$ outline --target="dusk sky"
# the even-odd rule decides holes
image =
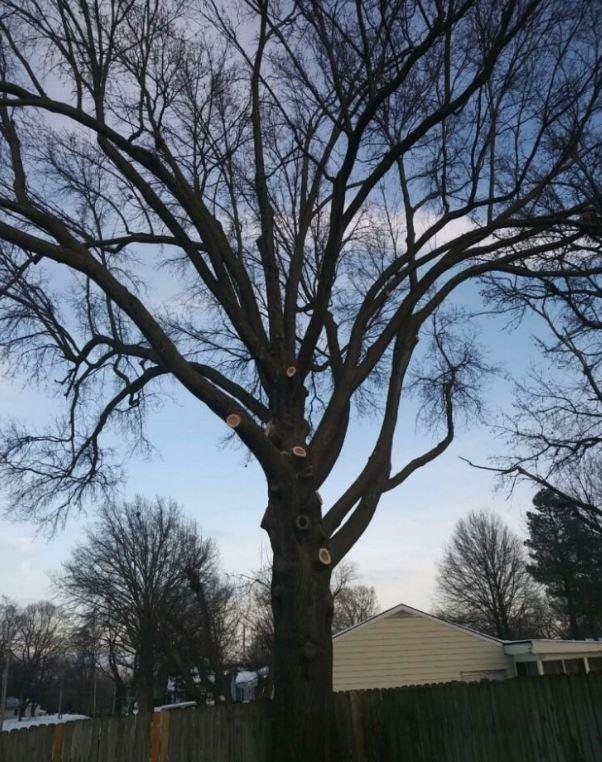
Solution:
[[[503,445],[486,425],[459,426],[455,441],[443,456],[414,475],[402,487],[385,495],[369,529],[350,555],[365,582],[375,586],[382,609],[401,602],[425,609],[432,607],[437,562],[457,520],[472,510],[494,510],[519,533],[534,490],[524,485],[509,499],[505,491],[498,491],[492,474],[470,468],[460,456],[483,463],[489,457],[501,453]],[[225,572],[237,574],[256,568],[268,538],[259,526],[267,498],[262,473],[254,462],[246,463],[243,451],[224,443],[225,426],[195,399],[171,385],[172,401],[167,400],[149,419],[149,437],[158,450],[151,459],[134,458],[127,463],[124,495],[168,496],[180,502],[185,510],[219,546]],[[39,534],[33,524],[6,520],[0,522],[0,593],[25,601],[53,595],[50,575],[60,572],[60,566],[93,518],[92,512],[85,516],[73,515],[51,540]],[[510,410],[513,389],[505,374],[523,379],[531,361],[539,357],[530,336],[535,324],[524,325],[517,331],[509,330],[503,318],[480,318],[480,342],[487,351],[487,361],[500,366],[500,373],[485,383],[489,422],[495,423],[501,410]],[[361,418],[351,428],[343,456],[321,492],[326,506],[341,492],[364,462],[367,447],[374,436],[377,424],[369,418]],[[62,402],[3,378],[0,416],[31,420],[51,416]],[[429,432],[415,427],[415,404],[410,400],[400,414],[394,464],[400,466],[434,441]],[[458,302],[474,307],[477,300],[475,284],[458,296]]]

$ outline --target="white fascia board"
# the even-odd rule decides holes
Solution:
[[[602,641],[583,641],[559,640],[533,639],[535,640],[510,642],[504,645],[504,651],[509,655],[537,654],[541,655],[548,654],[565,655],[568,659],[570,655],[576,655],[593,654],[602,656]]]

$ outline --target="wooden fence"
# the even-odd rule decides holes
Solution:
[[[602,677],[581,675],[513,679],[502,683],[452,684],[336,694],[336,732],[340,749],[334,762],[600,762],[602,758]],[[270,704],[254,704],[188,709],[131,717],[98,719],[0,733],[0,762],[263,762],[267,760],[270,736]]]

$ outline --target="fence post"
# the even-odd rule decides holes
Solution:
[[[52,755],[52,762],[62,762],[63,740],[64,740],[65,726],[64,724],[59,724],[55,726],[53,742]]]
[[[159,737],[160,739],[159,762],[168,762],[169,754],[169,733],[171,713],[168,711],[159,713],[161,717],[160,726],[160,733]]]
[[[363,730],[362,715],[360,704],[363,704],[364,710],[367,702],[362,700],[362,695],[356,691],[352,691],[349,695],[351,712],[352,726],[354,738],[353,748],[356,755],[356,759],[360,760],[364,759],[365,753],[365,747]]]
[[[169,734],[170,716],[168,711],[163,712],[154,712],[151,725],[151,745],[150,762],[167,762],[169,751]]]
[[[152,714],[151,727],[150,760],[150,762],[159,762],[160,734],[160,713],[155,713]]]

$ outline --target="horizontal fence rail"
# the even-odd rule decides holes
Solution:
[[[337,751],[336,762],[602,762],[602,675],[519,678],[502,682],[470,684],[459,683],[340,693],[335,694]],[[16,730],[0,733],[0,762],[266,762],[271,734],[271,704],[255,703],[175,710],[147,715],[102,718]]]

